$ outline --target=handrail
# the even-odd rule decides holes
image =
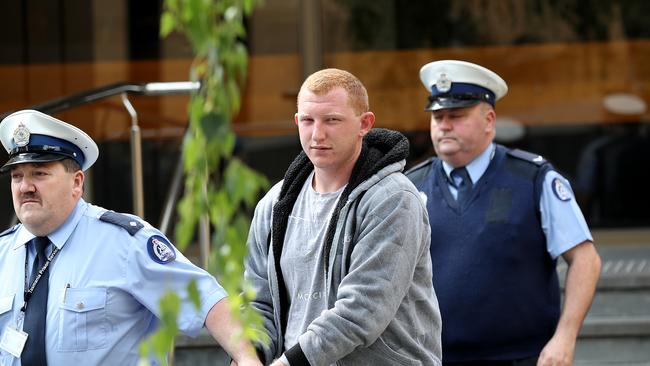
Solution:
[[[122,102],[132,119],[132,131],[137,131],[137,114],[128,100],[127,94],[154,96],[191,93],[197,91],[200,87],[200,81],[181,81],[177,82],[154,82],[139,84],[120,82],[62,97],[27,107],[24,109],[32,109],[47,113],[55,113],[118,95],[122,95]],[[131,133],[132,157],[132,167],[134,203],[134,212],[143,218],[143,196],[142,179],[134,179],[142,176],[142,161],[140,145],[141,138],[139,133]],[[177,194],[170,191],[171,199],[165,206],[172,206]],[[176,175],[182,176],[182,170],[176,169],[174,180],[180,180]],[[168,212],[165,216],[165,227],[167,227],[171,216]],[[0,120],[14,112],[12,111],[0,114]],[[11,221],[16,222],[15,215]],[[179,185],[175,183],[176,191]]]
[[[130,130],[130,139],[132,175],[132,181],[133,195],[132,199],[133,205],[133,212],[140,217],[144,217],[144,191],[142,157],[141,132],[138,123],[138,119],[137,112],[128,98],[128,93],[122,93],[121,96],[122,103],[131,117],[132,122]]]
[[[33,105],[24,109],[32,109],[40,111],[44,113],[54,113],[114,96],[124,93],[129,93],[137,95],[154,96],[176,94],[184,94],[193,92],[199,89],[201,83],[197,81],[183,81],[181,82],[154,82],[139,84],[132,84],[124,82],[116,83],[55,99],[42,103]],[[14,111],[0,114],[0,119],[3,119]]]

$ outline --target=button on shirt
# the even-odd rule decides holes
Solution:
[[[545,175],[540,201],[540,212],[542,226],[547,242],[547,250],[552,258],[556,258],[576,245],[586,240],[593,241],[592,237],[583,215],[576,201],[572,191],[570,191],[571,199],[565,201],[558,199],[552,190],[553,181],[557,178],[570,190],[570,183],[556,171],[552,170]],[[489,166],[495,148],[495,144],[490,144],[481,154],[466,166],[469,175],[474,185],[478,182]],[[457,196],[457,190],[452,183],[451,171],[455,168],[443,161],[443,169],[448,179],[448,187],[455,200]]]
[[[155,329],[160,299],[165,292],[172,290],[184,299],[178,320],[180,330],[193,337],[198,334],[211,307],[225,297],[226,293],[211,275],[194,265],[177,250],[175,260],[165,264],[154,261],[147,251],[147,240],[154,235],[163,236],[159,231],[137,218],[145,226],[132,236],[120,226],[100,221],[99,218],[106,210],[80,200],[64,224],[48,236],[54,246],[61,250],[50,266],[49,293],[46,326],[47,361],[50,366],[75,364],[94,365],[136,365],[138,358],[138,345],[145,336]],[[25,244],[35,236],[20,225],[15,231],[0,238],[0,276],[3,280],[0,289],[0,332],[10,325],[16,325],[23,299],[26,254],[30,264],[34,257],[33,249],[26,250]],[[191,279],[196,280],[201,296],[201,308],[197,311],[187,298],[186,287]],[[17,366],[21,360],[0,349],[0,364]]]

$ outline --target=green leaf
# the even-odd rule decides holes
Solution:
[[[176,24],[176,21],[173,15],[169,12],[164,12],[161,17],[160,34],[163,38],[170,34],[174,29]]]
[[[183,158],[185,177],[185,191],[177,206],[179,221],[175,227],[177,247],[182,251],[195,239],[198,219],[208,213],[212,228],[212,247],[210,268],[213,273],[219,273],[219,281],[230,294],[238,294],[231,302],[231,311],[244,325],[243,336],[255,340],[266,339],[261,318],[250,305],[254,295],[251,285],[242,282],[246,250],[246,238],[250,222],[250,212],[262,190],[268,187],[268,180],[232,156],[237,138],[231,129],[232,117],[241,107],[241,94],[247,69],[248,55],[242,40],[246,32],[243,20],[262,2],[258,0],[164,0],[164,10],[160,21],[161,37],[176,31],[186,36],[195,54],[189,74],[190,80],[201,82],[201,88],[193,94],[188,107],[189,122],[188,131],[183,142]],[[141,361],[154,354],[165,365],[165,354],[170,350],[178,333],[176,319],[180,310],[180,299],[176,294],[168,293],[160,301],[160,327],[140,346]],[[188,284],[187,297],[194,306],[199,306],[201,295],[195,282]]]
[[[192,280],[188,285],[187,289],[189,298],[197,310],[199,310],[201,306],[200,292],[199,291],[197,284],[195,280]]]
[[[204,114],[202,118],[200,123],[201,127],[206,139],[210,141],[218,140],[223,137],[224,131],[228,126],[228,122],[222,114],[211,113],[209,114]]]

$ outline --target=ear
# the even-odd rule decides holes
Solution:
[[[294,116],[295,124],[298,125],[299,121],[298,113],[295,113]]]
[[[486,111],[485,110],[484,117],[486,122],[485,129],[486,132],[493,132],[495,129],[496,117],[496,113],[493,107],[489,106]]]
[[[364,136],[371,130],[374,125],[375,120],[375,116],[373,112],[368,111],[368,112],[363,113],[360,118],[361,125],[360,128],[360,136]]]
[[[83,191],[83,186],[85,178],[85,173],[81,170],[79,170],[73,173],[73,195],[80,197],[82,195]]]

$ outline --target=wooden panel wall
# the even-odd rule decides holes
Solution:
[[[635,94],[650,103],[650,40],[599,43],[573,43],[512,46],[384,51],[326,54],[325,65],[349,70],[360,78],[369,89],[371,108],[378,116],[377,126],[405,130],[428,129],[429,115],[422,110],[428,94],[419,80],[418,71],[427,62],[442,59],[459,59],[479,63],[499,73],[509,84],[509,92],[497,105],[497,114],[517,119],[528,125],[548,125],[559,126],[578,123],[607,123],[648,120],[648,114],[627,116],[613,114],[605,110],[602,104],[603,97],[609,93],[622,92]],[[188,59],[168,60],[152,61],[18,65],[0,67],[0,112],[5,112],[119,81],[140,82],[186,80],[190,63]],[[236,121],[237,132],[250,135],[294,134],[295,97],[301,83],[299,54],[253,56],[250,61],[249,74],[241,112]],[[154,98],[138,97],[133,99],[146,135],[150,138],[181,134],[186,122],[187,96],[168,96]],[[130,122],[117,97],[108,101],[62,113],[57,115],[87,130],[97,139],[125,137]]]

